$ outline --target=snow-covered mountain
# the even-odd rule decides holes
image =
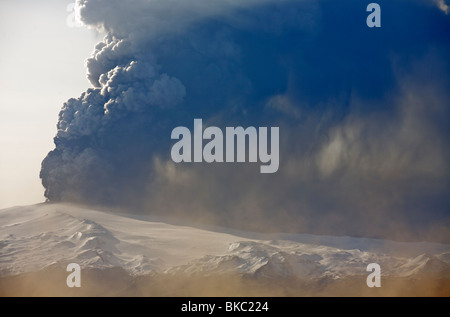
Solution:
[[[207,278],[213,276],[238,276],[252,283],[262,281],[270,287],[270,283],[282,288],[285,283],[296,281],[311,288],[352,280],[358,285],[366,288],[367,267],[368,263],[378,263],[382,271],[382,279],[390,280],[414,281],[422,285],[429,285],[422,281],[439,280],[439,294],[448,291],[450,274],[450,245],[424,242],[418,243],[400,242],[372,239],[310,235],[306,234],[260,234],[220,228],[173,225],[159,220],[85,208],[63,204],[41,204],[25,207],[16,207],[0,210],[0,283],[16,286],[17,278],[27,274],[65,268],[68,263],[78,263],[83,271],[96,272],[119,270],[132,285],[146,277],[162,277],[174,279],[178,276],[194,278]],[[3,295],[9,293],[3,289]]]

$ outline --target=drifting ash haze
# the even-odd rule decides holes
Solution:
[[[91,87],[65,102],[59,115],[54,148],[43,161],[40,175],[48,201],[119,207],[130,212],[170,214],[179,219],[204,219],[210,223],[253,231],[301,232],[449,243],[450,177],[450,108],[449,17],[443,7],[433,0],[381,1],[383,27],[374,30],[366,26],[367,2],[356,0],[216,0],[129,0],[77,0],[75,10],[84,26],[103,31],[105,35],[85,64]],[[258,164],[242,163],[175,163],[171,158],[172,130],[180,126],[191,127],[195,118],[201,118],[204,127],[279,127],[279,167],[275,173],[260,175]]]
[[[382,28],[367,28],[367,2],[354,0],[216,0],[76,0],[75,11],[81,23],[106,34],[85,64],[91,87],[63,104],[59,117],[53,150],[43,160],[40,175],[49,204],[0,210],[0,294],[59,295],[449,295],[450,227],[450,128],[450,62],[450,23],[446,1],[422,0],[382,1]],[[170,157],[173,128],[191,126],[195,118],[202,119],[203,127],[279,127],[279,170],[263,175],[256,164],[175,163]],[[66,265],[75,261],[82,267],[82,288],[70,290],[66,285]],[[382,288],[367,288],[367,264],[378,263],[382,270]],[[67,203],[127,211],[121,214],[71,206]],[[187,222],[226,226],[206,229],[185,226]],[[177,225],[157,220],[156,216],[176,219]],[[264,234],[260,232],[289,232],[293,234]]]
[[[0,276],[0,295],[7,295],[353,295],[450,295],[448,280],[450,276],[450,245],[434,243],[410,243],[358,238],[323,236],[303,234],[279,234],[265,235],[220,228],[203,229],[166,223],[159,220],[134,218],[128,215],[95,210],[64,204],[42,204],[33,206],[8,208],[0,211]],[[366,287],[367,265],[374,262],[382,267],[382,288],[372,289]],[[81,267],[81,289],[70,289],[65,285],[68,274],[65,270],[67,263],[77,262]]]

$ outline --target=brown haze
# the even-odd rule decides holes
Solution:
[[[408,278],[396,278],[382,277],[381,288],[370,288],[366,286],[366,275],[329,281],[321,280],[304,281],[293,279],[257,279],[253,277],[228,274],[219,274],[204,276],[196,276],[159,274],[135,277],[130,276],[122,268],[83,270],[80,288],[70,288],[66,286],[66,278],[68,274],[61,268],[53,268],[38,272],[28,273],[0,278],[0,296],[149,296],[153,297],[180,296],[200,297],[205,296],[227,296],[231,297],[246,296],[252,297],[267,296],[277,297],[308,296],[334,297],[339,296],[381,296],[386,297],[397,296],[450,296],[450,278],[417,277],[412,279]]]

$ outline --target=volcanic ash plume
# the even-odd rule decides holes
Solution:
[[[106,35],[87,61],[87,76],[92,86],[78,97],[67,101],[60,112],[54,150],[43,160],[41,176],[48,200],[113,206],[153,213],[168,213],[181,219],[195,219],[254,230],[270,230],[403,238],[448,240],[449,217],[450,133],[448,128],[450,71],[448,32],[450,28],[448,17],[435,1],[412,1],[402,5],[386,4],[383,28],[369,29],[364,23],[367,14],[365,5],[353,1],[311,0],[297,1],[253,0],[249,1],[219,0],[122,1],[79,0],[76,5],[77,15],[86,26],[104,31]],[[261,175],[258,164],[234,163],[174,163],[171,159],[171,131],[178,126],[192,127],[194,118],[202,118],[204,126],[280,127],[280,164],[277,173]]]

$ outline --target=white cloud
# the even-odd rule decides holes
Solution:
[[[435,1],[439,8],[441,10],[446,14],[448,14],[450,10],[450,9],[449,5],[446,4],[446,0],[435,0]]]

